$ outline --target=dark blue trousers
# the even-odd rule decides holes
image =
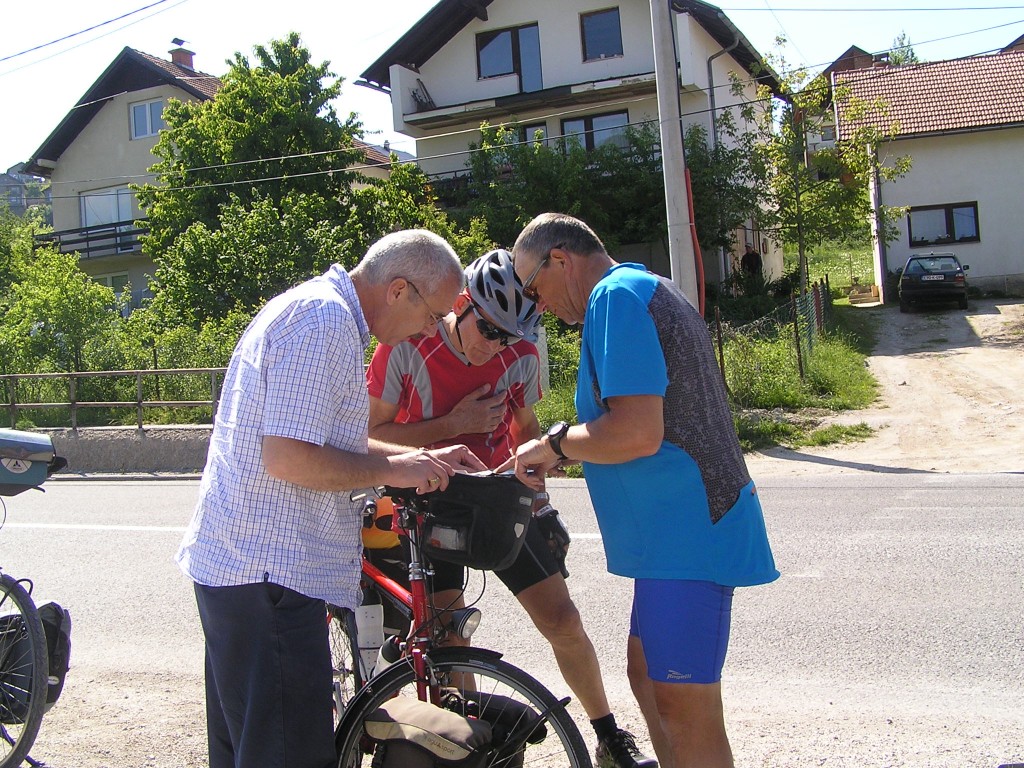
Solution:
[[[195,584],[196,599],[205,636],[207,721],[210,768],[327,768],[337,763],[334,745],[330,653],[324,600],[313,599],[270,582],[217,588]]]

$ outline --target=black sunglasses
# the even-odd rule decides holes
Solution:
[[[478,309],[475,303],[471,303],[471,309],[476,317],[476,325],[481,335],[488,341],[499,341],[500,345],[504,347],[519,341],[521,337],[505,332],[483,318]]]

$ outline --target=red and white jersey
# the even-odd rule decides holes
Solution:
[[[482,366],[469,365],[465,357],[455,350],[442,325],[436,335],[403,342],[394,347],[381,344],[376,348],[367,373],[368,390],[371,396],[400,408],[395,423],[414,423],[447,415],[461,399],[486,383],[492,385],[488,395],[505,393],[508,407],[502,421],[493,432],[464,435],[427,446],[433,448],[465,443],[489,468],[496,467],[512,455],[514,447],[511,429],[513,410],[531,406],[541,398],[538,351],[532,343],[524,340],[506,347]]]

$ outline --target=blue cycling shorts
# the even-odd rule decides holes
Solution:
[[[706,684],[720,682],[727,650],[731,623],[731,611],[734,589],[706,581],[682,580],[636,579],[634,583],[634,597],[629,635],[639,637],[644,651],[649,677],[656,682]]]

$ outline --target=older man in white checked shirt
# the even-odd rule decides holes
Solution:
[[[433,335],[463,286],[463,272],[458,258],[444,239],[423,230],[393,233],[377,242],[349,275],[339,265],[271,300],[250,324],[235,349],[227,371],[196,510],[176,558],[193,582],[206,641],[207,724],[211,768],[243,767],[328,768],[336,763],[332,727],[331,670],[324,600],[344,606],[357,606],[360,563],[360,507],[349,500],[349,490],[383,484],[427,491],[446,487],[454,470],[485,468],[464,446],[425,452],[368,439],[368,403],[363,364],[370,333],[392,345],[418,334]]]

